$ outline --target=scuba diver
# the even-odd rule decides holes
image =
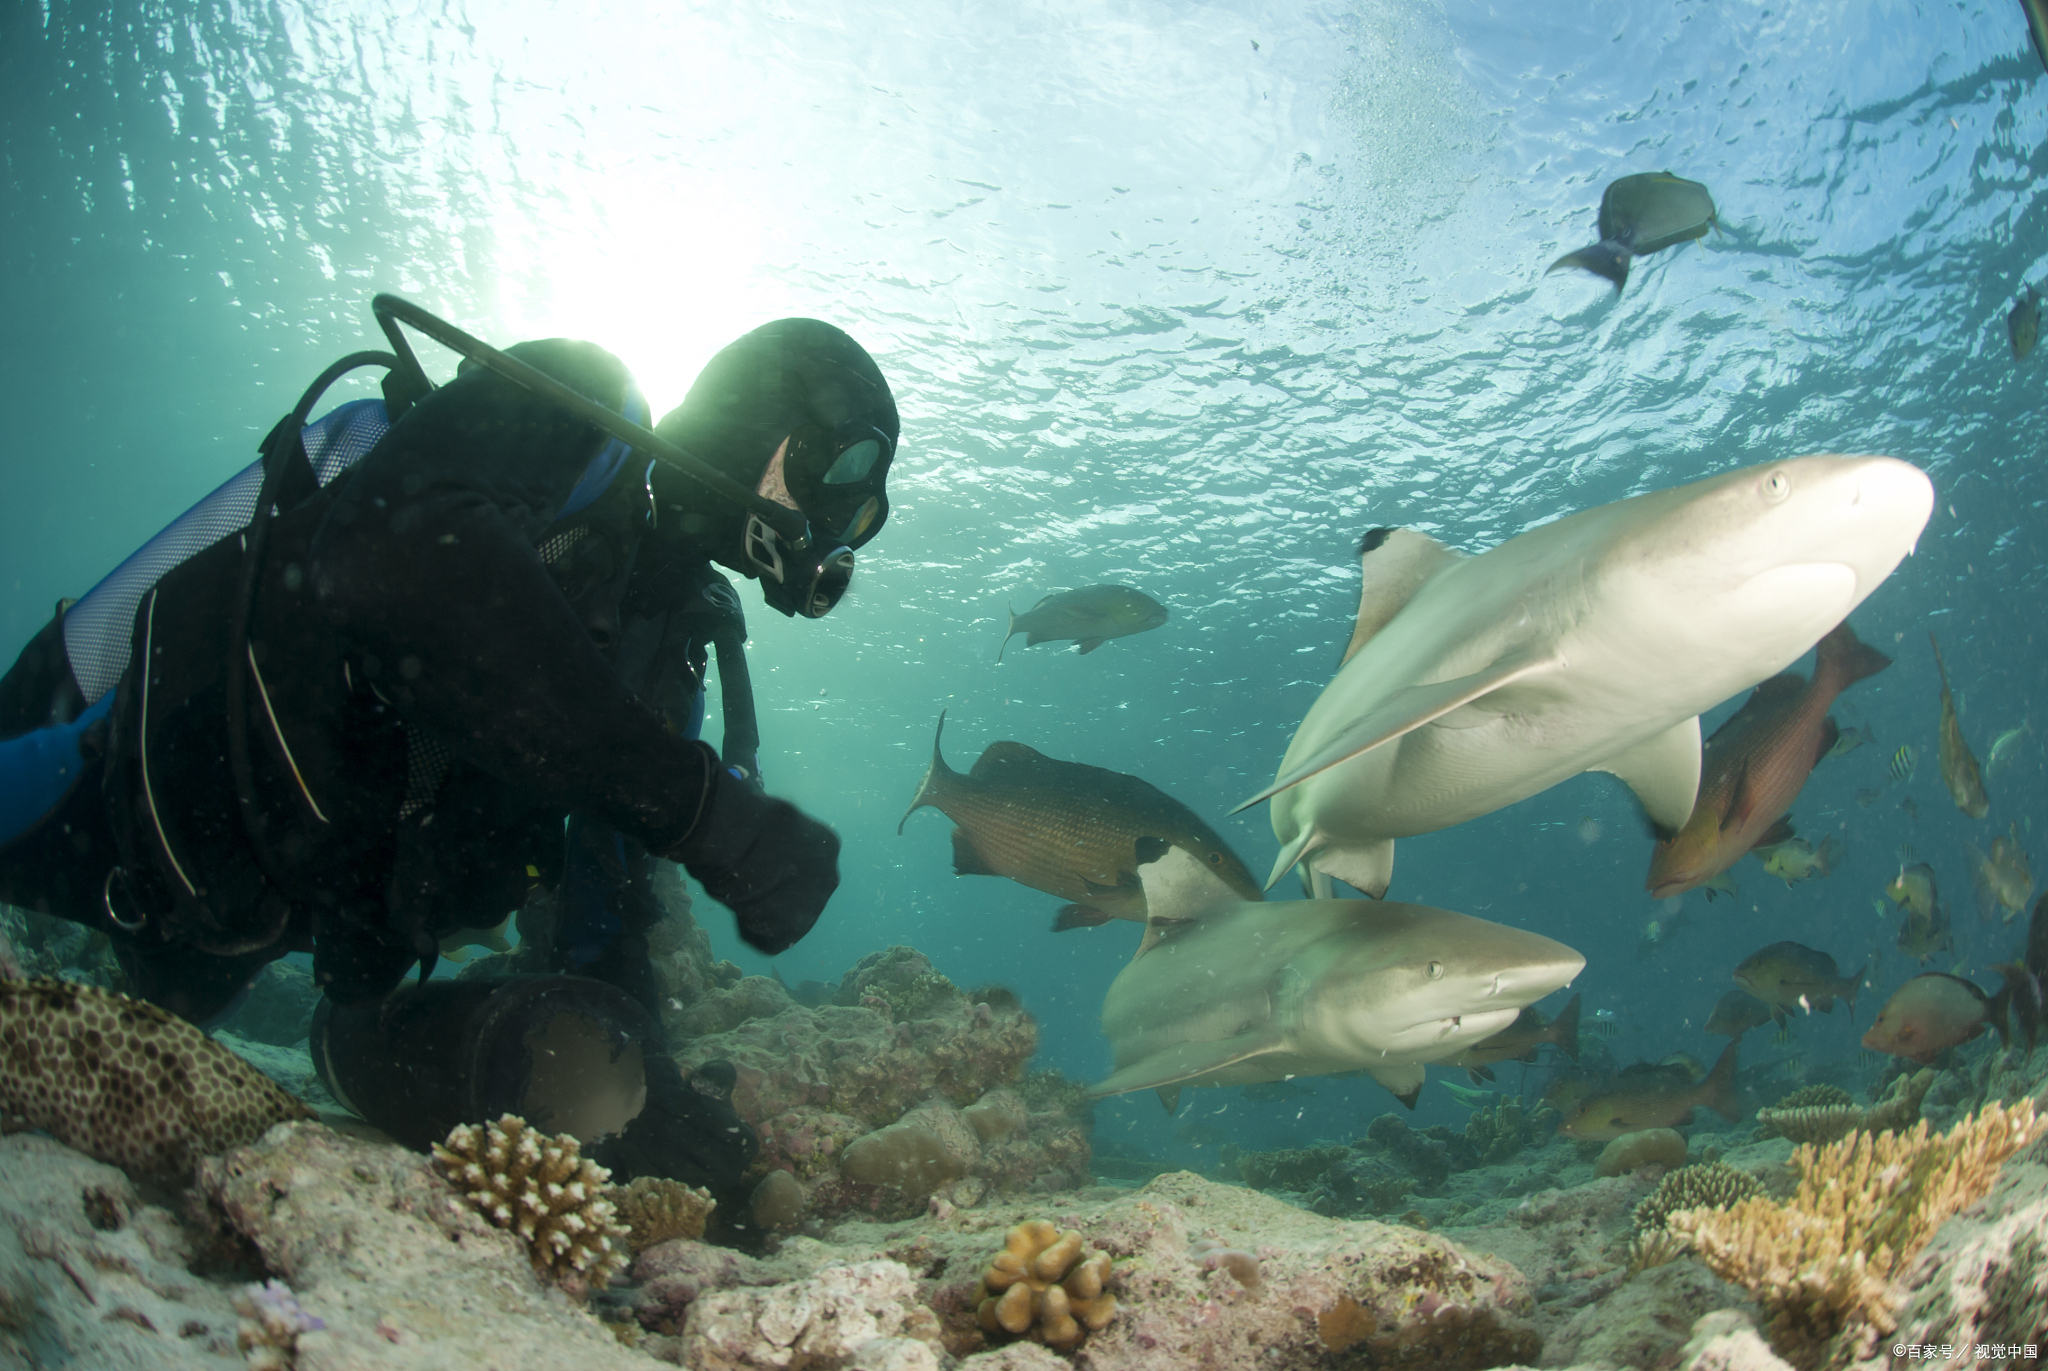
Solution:
[[[321,992],[310,1050],[341,1102],[414,1147],[505,1109],[582,1138],[605,1164],[733,1192],[758,1143],[730,1106],[734,1069],[712,1061],[685,1080],[666,1053],[647,955],[653,861],[675,860],[734,914],[741,939],[773,956],[808,933],[837,885],[837,835],[760,787],[738,600],[713,563],[760,583],[765,603],[787,615],[821,618],[845,592],[857,550],[882,528],[900,420],[886,380],[867,352],[841,329],[807,318],[771,322],[723,348],[656,427],[623,364],[595,345],[558,338],[496,350],[404,300],[380,295],[373,304],[393,350],[352,354],[328,369],[263,443],[263,457],[188,511],[38,633],[0,683],[0,898],[107,933],[135,993],[202,1025],[218,1020],[270,960],[307,951]],[[557,891],[556,977],[430,982],[441,936],[499,923],[536,888]],[[385,366],[384,400],[353,400],[309,421],[321,391],[352,367]],[[717,648],[726,717],[726,756],[700,740],[707,644]],[[410,350],[401,322],[464,354],[455,378],[435,388]]]

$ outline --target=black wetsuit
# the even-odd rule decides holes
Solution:
[[[340,1003],[382,996],[451,929],[494,924],[534,886],[560,880],[568,815],[614,830],[647,851],[671,854],[707,806],[717,762],[637,693],[622,668],[628,623],[661,624],[664,596],[701,593],[703,556],[649,526],[647,493],[631,459],[596,500],[566,519],[559,514],[607,437],[492,372],[473,367],[410,409],[374,448],[325,490],[299,479],[280,501],[250,635],[256,682],[247,711],[260,841],[252,843],[225,760],[226,609],[241,562],[235,535],[167,574],[137,612],[132,657],[108,720],[87,734],[85,777],[43,822],[0,849],[0,896],[108,931],[139,992],[197,1021],[214,1015],[266,960],[311,948],[318,984]],[[84,704],[62,667],[61,637],[52,625],[0,683],[0,737],[75,716]],[[624,405],[630,381],[618,360],[590,344],[553,340],[512,350],[610,408]]]

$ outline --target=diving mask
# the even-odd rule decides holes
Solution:
[[[804,540],[792,545],[757,515],[749,514],[743,540],[744,557],[761,583],[765,602],[786,615],[819,618],[830,612],[847,590],[854,566],[854,549],[875,536],[887,515],[883,484],[894,446],[885,433],[872,425],[855,423],[832,429],[813,423],[794,429],[779,448],[762,479],[758,494],[803,513],[808,527]]]

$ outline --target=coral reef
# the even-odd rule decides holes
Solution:
[[[1205,1269],[1222,1269],[1228,1271],[1246,1290],[1256,1292],[1264,1287],[1258,1257],[1249,1251],[1222,1243],[1214,1239],[1202,1238],[1190,1243],[1189,1253]]]
[[[736,1289],[705,1294],[692,1306],[675,1360],[695,1371],[785,1371],[789,1368],[888,1367],[903,1371],[935,1371],[938,1366],[938,1320],[917,1298],[910,1272],[899,1262],[883,1259],[823,1268],[811,1279],[764,1289]]]
[[[772,1232],[793,1230],[801,1220],[807,1197],[801,1183],[786,1170],[770,1170],[756,1186],[749,1199],[750,1214],[757,1227]]]
[[[1897,1325],[1887,1282],[1899,1265],[1921,1251],[1947,1217],[1989,1192],[2005,1159],[2042,1132],[2030,1100],[2009,1111],[1995,1103],[1942,1136],[1931,1136],[1924,1120],[1909,1133],[1861,1133],[1827,1146],[1802,1145],[1792,1159],[1802,1179],[1789,1205],[1752,1197],[1724,1210],[1691,1210],[1672,1214],[1669,1227],[1687,1237],[1711,1270],[1750,1289],[1767,1313],[1766,1332],[1778,1353],[1798,1366],[1815,1366],[1852,1352],[1866,1330],[1889,1335]]]
[[[65,980],[0,981],[0,1112],[10,1123],[42,1128],[80,1150],[146,1178],[178,1180],[189,1174],[196,1159],[252,1141],[275,1123],[311,1117],[311,1111],[236,1054],[209,1040],[198,1028],[156,1006],[105,990]]]
[[[1665,1175],[1651,1195],[1636,1206],[1632,1220],[1638,1233],[1667,1228],[1669,1217],[1678,1211],[1701,1208],[1724,1210],[1739,1202],[1762,1195],[1764,1186],[1755,1176],[1722,1162],[1714,1162],[1679,1168]]]
[[[247,1285],[233,1296],[232,1306],[241,1317],[237,1332],[237,1345],[245,1355],[247,1371],[288,1371],[293,1365],[300,1335],[325,1329],[325,1322],[303,1310],[290,1287],[274,1279]]]
[[[1258,1189],[1305,1190],[1323,1178],[1333,1166],[1351,1159],[1351,1149],[1340,1145],[1263,1152],[1247,1151],[1236,1154],[1235,1164],[1246,1185]]]
[[[1116,1314],[1116,1297],[1104,1289],[1113,1269],[1110,1256],[1098,1251],[1085,1251],[1079,1232],[1061,1233],[1051,1221],[1031,1220],[1013,1227],[1007,1234],[1003,1251],[997,1254],[982,1277],[984,1293],[977,1306],[977,1319],[984,1333],[1031,1337],[1061,1351],[1071,1350],[1091,1331],[1102,1331]]]
[[[580,1143],[572,1136],[543,1135],[509,1113],[485,1126],[459,1125],[434,1150],[434,1158],[456,1190],[494,1225],[515,1232],[527,1245],[535,1272],[565,1285],[602,1287],[626,1262],[626,1228],[617,1221],[607,1170],[580,1156]]]
[[[125,990],[128,984],[107,936],[64,918],[0,903],[0,979],[59,978],[112,990]]]
[[[1896,1078],[1887,1096],[1867,1109],[1856,1106],[1848,1093],[1830,1085],[1813,1085],[1794,1092],[1774,1106],[1757,1110],[1757,1139],[1783,1135],[1797,1143],[1827,1144],[1857,1131],[1882,1132],[1903,1130],[1919,1118],[1923,1101],[1937,1076],[1932,1069],[1925,1069]]]
[[[1519,1101],[1504,1097],[1498,1104],[1476,1110],[1469,1116],[1463,1134],[1476,1156],[1476,1161],[1467,1165],[1500,1165],[1512,1160],[1522,1149],[1545,1144],[1554,1133],[1561,1116],[1548,1106],[1538,1106],[1534,1111],[1525,1111]]]
[[[611,1200],[618,1219],[627,1227],[629,1251],[637,1253],[656,1244],[679,1238],[700,1239],[716,1203],[708,1190],[689,1186],[673,1179],[643,1176],[611,1191]]]
[[[835,1002],[844,1006],[864,1006],[884,1012],[894,1023],[931,1018],[970,1002],[954,983],[936,970],[927,957],[912,947],[896,945],[864,957],[841,978]],[[981,1003],[994,1011],[994,997],[984,988]],[[1011,995],[1011,1013],[1019,1008]]]
[[[795,1006],[744,1020],[728,1031],[694,1038],[678,1057],[685,1073],[701,1061],[723,1057],[737,1069],[733,1105],[762,1139],[756,1175],[783,1170],[803,1186],[802,1210],[822,1221],[853,1209],[903,1218],[918,1211],[937,1190],[972,1178],[999,1192],[1070,1189],[1088,1182],[1087,1110],[1076,1087],[1054,1073],[1041,1073],[1021,1089],[1007,1090],[1037,1046],[1037,1027],[1009,996],[989,995],[978,1001],[954,991],[933,996],[925,1015],[897,1022],[888,1006]],[[899,950],[864,959],[841,980],[841,990],[874,1002],[874,988],[914,989],[930,963]]]
[[[1668,1168],[1682,1167],[1686,1161],[1687,1146],[1685,1138],[1673,1129],[1657,1128],[1626,1134],[1609,1141],[1599,1154],[1595,1164],[1595,1175],[1603,1178],[1626,1174],[1646,1165],[1658,1165]]]

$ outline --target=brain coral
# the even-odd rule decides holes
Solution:
[[[985,1294],[978,1307],[977,1318],[985,1333],[1032,1334],[1053,1349],[1065,1351],[1079,1343],[1087,1330],[1101,1330],[1115,1314],[1116,1298],[1104,1290],[1112,1259],[1103,1252],[1084,1253],[1079,1233],[1060,1233],[1050,1221],[1032,1220],[1013,1227],[983,1278]]]
[[[1626,1174],[1648,1164],[1658,1164],[1668,1168],[1684,1166],[1687,1149],[1686,1139],[1671,1128],[1657,1128],[1625,1134],[1610,1141],[1602,1151],[1596,1163],[1596,1175],[1603,1178]]]
[[[141,1176],[169,1180],[183,1179],[198,1159],[255,1141],[274,1123],[313,1117],[312,1111],[242,1058],[206,1037],[197,1027],[156,1006],[95,987],[60,980],[0,981],[0,1111],[10,1120],[46,1130],[71,1147]]]
[[[544,1135],[509,1113],[483,1127],[459,1124],[433,1154],[451,1183],[495,1226],[511,1229],[527,1242],[535,1273],[565,1285],[602,1287],[627,1261],[627,1228],[618,1221],[610,1196],[609,1171],[580,1156],[580,1143],[572,1136]]]

